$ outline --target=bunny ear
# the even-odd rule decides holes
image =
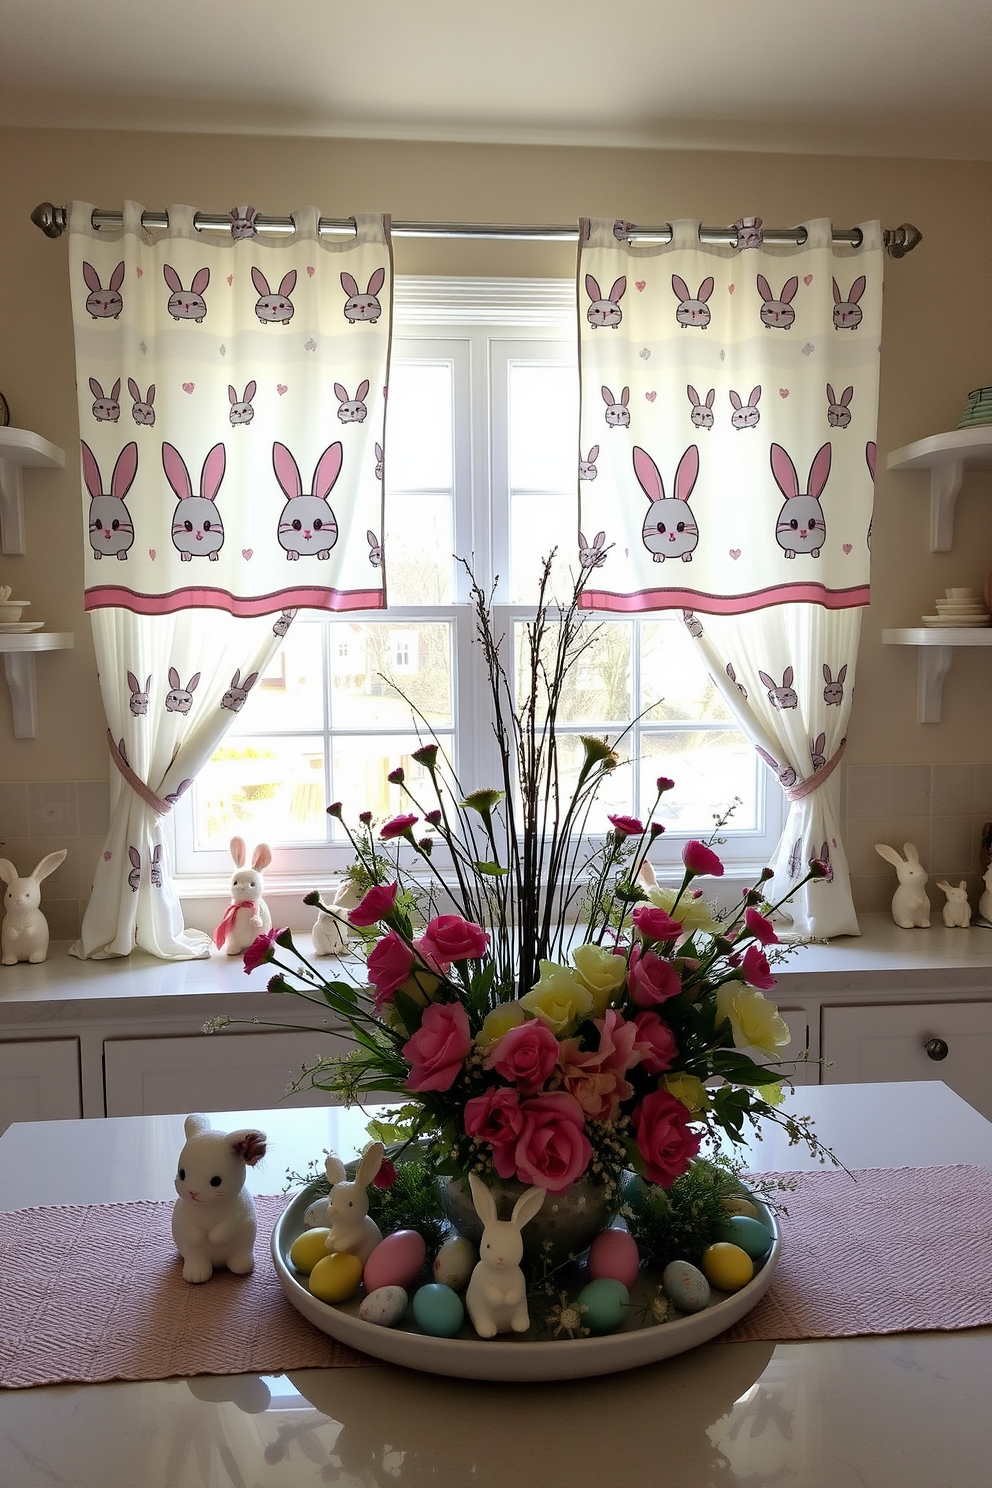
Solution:
[[[215,501],[219,487],[224,477],[226,466],[226,451],[223,443],[218,443],[210,450],[205,458],[201,474],[200,491],[201,496],[211,501]]]
[[[735,390],[730,390],[729,397],[731,403],[735,410],[740,410],[742,406],[742,402],[740,397]]]
[[[875,441],[870,441],[866,443],[865,452],[866,461],[873,483],[875,479],[877,448]]]
[[[250,690],[254,685],[258,677],[258,671],[255,671],[244,678],[240,685],[242,690],[246,692]]]
[[[636,478],[650,501],[654,502],[664,499],[665,493],[662,479],[656,464],[647,452],[636,445],[633,450],[633,464]]]
[[[14,882],[18,876],[17,871],[11,861],[4,858],[0,858],[0,879],[8,886]]]
[[[792,276],[785,283],[781,296],[781,300],[786,303],[791,302],[795,295],[798,289],[798,276]]]
[[[749,406],[755,407],[760,400],[761,396],[761,386],[759,385],[752,389],[749,399]]]
[[[325,1174],[332,1185],[343,1181],[346,1177],[346,1170],[344,1165],[336,1155],[329,1153],[325,1159]]]
[[[603,298],[600,289],[598,282],[592,275],[587,273],[585,277],[585,285],[586,291],[592,301],[599,301]],[[93,287],[99,287],[98,283]]]
[[[474,1204],[477,1214],[483,1223],[484,1227],[496,1223],[498,1219],[498,1213],[495,1198],[489,1189],[475,1173],[469,1173],[469,1182]]]
[[[756,285],[763,301],[771,301],[774,297],[767,280],[761,273],[756,276]]]
[[[343,447],[340,441],[336,441],[323,452],[316,466],[312,486],[312,494],[322,500],[329,494],[337,479],[341,469],[343,458]]]
[[[381,267],[376,269],[369,279],[367,290],[366,292],[371,295],[377,295],[384,282],[385,276],[385,269]]]
[[[840,402],[842,407],[847,407],[850,403],[853,397],[854,391],[853,385],[849,385],[844,391],[841,396]]]
[[[234,386],[229,384],[228,389],[229,402],[233,405],[240,401],[236,390]]]
[[[848,664],[844,663],[839,671],[837,680],[842,683],[843,683],[846,677],[848,669]]]
[[[374,447],[376,456],[378,460],[383,460],[383,453],[382,446],[377,443]]]
[[[876,853],[898,869],[904,866],[904,860],[897,851],[897,850],[886,844],[877,844],[874,845]]]
[[[947,893],[951,893],[951,885],[943,880],[936,880],[937,887],[938,887]],[[962,887],[964,887],[964,883],[962,883]]]
[[[866,278],[862,275],[857,278],[852,286],[848,299],[848,303],[857,303],[864,293],[866,286]],[[111,287],[115,287],[112,283]]]
[[[833,681],[830,668],[828,664],[824,663],[822,667],[822,674],[825,682],[829,684]]]
[[[102,399],[104,395],[101,384],[92,377],[90,377],[88,381],[90,389],[95,398]]]
[[[596,534],[594,540],[593,545],[595,549],[599,549],[605,544],[605,531],[602,530]]]
[[[833,297],[836,304],[843,303],[843,297],[836,279],[835,276],[832,280]]]
[[[121,384],[121,379],[118,377],[111,392],[111,401],[118,401]]]
[[[180,686],[180,676],[174,667],[168,668],[168,676],[170,687],[174,690],[179,690]]]
[[[918,864],[920,860],[918,850],[915,844],[907,842],[902,846],[907,860],[908,861]]]
[[[266,843],[261,843],[256,846],[252,859],[252,867],[257,871],[262,871],[269,866],[272,860],[272,855],[270,847]]]
[[[677,469],[675,479],[675,498],[684,502],[688,501],[698,476],[699,468],[698,446],[692,445],[684,452]]]
[[[828,402],[832,405],[836,405],[838,401],[831,383],[826,383],[826,391]]]
[[[186,690],[190,692],[195,690],[200,680],[201,676],[201,672],[196,672],[189,680]]]
[[[702,281],[696,298],[705,303],[709,299],[713,292],[714,286],[714,278],[710,275]]]
[[[235,836],[231,838],[230,847],[232,858],[236,866],[240,868],[244,865],[246,858],[246,846],[244,840],[239,836]]]
[[[265,1156],[267,1148],[267,1141],[266,1134],[258,1130],[243,1130],[230,1133],[228,1139],[231,1143],[232,1151],[243,1159],[248,1166],[254,1166]]]
[[[163,267],[163,275],[168,286],[174,293],[182,292],[182,287],[181,280],[173,267],[166,263]]]
[[[187,499],[192,496],[192,487],[190,477],[184,461],[177,449],[170,442],[162,442],[162,459],[165,473],[170,485],[180,500]]]
[[[588,455],[588,462],[593,464],[598,457],[600,448],[597,443],[590,448]]]
[[[89,262],[84,261],[82,267],[83,276],[87,285],[91,290],[96,291],[102,289],[100,278],[95,269]]]
[[[109,283],[110,290],[115,291],[119,290],[125,276],[125,265],[123,261],[120,261],[114,270]]]
[[[340,382],[335,382],[333,386],[335,394],[341,403],[349,402],[346,388]]]
[[[153,404],[155,399],[155,394],[156,388],[154,383],[149,386],[146,401],[149,406]]]
[[[363,379],[356,392],[356,401],[363,402],[369,391],[370,384],[368,379]]]
[[[697,391],[695,389],[692,385],[687,385],[687,394],[694,407],[698,407],[700,402]]]
[[[626,289],[626,276],[621,276],[615,280],[608,297],[610,301],[615,304],[621,299]]]
[[[140,390],[132,378],[128,377],[128,386],[129,392],[134,402],[141,402]]]
[[[265,276],[259,268],[253,266],[251,270],[251,278],[259,295],[268,295],[270,291],[268,282]]]
[[[129,858],[133,866],[136,868],[140,867],[140,855],[137,849],[133,845],[129,847],[128,852]]]
[[[545,1200],[547,1191],[540,1187],[531,1187],[516,1201],[511,1216],[510,1223],[518,1230],[522,1230],[526,1225],[540,1210]]]
[[[358,283],[351,274],[343,271],[340,275],[340,280],[342,287],[348,296],[353,297],[359,293]]]
[[[611,406],[616,402],[611,391],[607,386],[603,385],[601,388],[601,395],[606,406]]]
[[[246,386],[242,401],[248,403],[254,398],[257,388],[257,384],[255,380],[250,380]]]
[[[783,674],[783,679],[782,686],[787,688],[792,686],[794,679],[794,668],[790,665],[785,670]]]
[[[787,499],[797,496],[799,491],[798,477],[793,463],[785,448],[773,442],[770,448],[770,462],[773,476],[777,484]]]
[[[369,546],[373,548],[378,547],[378,539],[375,533],[371,529],[367,529],[366,536]]]
[[[620,399],[622,406],[626,407],[629,403],[630,391],[629,386],[625,386],[622,391]]]
[[[289,296],[295,287],[297,279],[297,272],[295,269],[286,273],[280,283],[279,289],[279,293],[285,297]]]
[[[687,285],[685,281],[678,275],[672,274],[672,285],[673,289],[680,301],[684,302],[692,298]]]
[[[116,462],[112,476],[111,491],[113,496],[120,499],[124,498],[134,480],[137,471],[138,461],[137,444],[132,440],[122,450]]]
[[[191,286],[191,292],[196,294],[201,295],[208,286],[210,278],[210,271],[208,267],[203,267],[196,272],[193,278]]]
[[[128,671],[126,675],[127,682],[130,690],[133,694],[139,693],[141,690],[138,681],[133,672]]]
[[[708,408],[712,409],[715,398],[715,388],[711,388],[706,396],[705,403]]]
[[[831,464],[831,446],[829,442],[822,446],[815,456],[811,466],[808,487],[809,495],[817,499],[821,493],[829,476]]]
[[[368,1187],[378,1173],[384,1158],[385,1150],[382,1141],[372,1142],[360,1158],[356,1174],[355,1182],[358,1187],[363,1189]]]
[[[55,871],[61,864],[67,855],[67,849],[61,849],[48,854],[38,863],[30,876],[32,880],[39,883]]]
[[[272,455],[274,471],[278,482],[285,495],[291,499],[302,495],[302,482],[298,466],[290,450],[280,442],[274,441]]]

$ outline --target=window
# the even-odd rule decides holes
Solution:
[[[346,865],[352,853],[340,825],[326,814],[327,803],[339,799],[352,820],[364,809],[382,818],[411,806],[385,776],[401,763],[415,797],[421,784],[412,754],[431,729],[456,764],[466,789],[497,781],[483,682],[478,673],[464,555],[485,590],[493,589],[510,654],[519,653],[542,558],[555,547],[557,593],[568,594],[577,561],[575,486],[578,443],[574,287],[569,281],[398,280],[388,408],[385,549],[389,610],[343,617],[300,611],[277,656],[177,813],[177,865],[187,873],[229,871],[228,842],[234,833],[273,844],[279,869],[323,876]],[[668,829],[652,856],[675,859],[686,835],[710,835],[714,814],[740,798],[726,832],[725,858],[749,865],[766,859],[781,829],[780,792],[766,799],[764,769],[708,676],[678,611],[637,618],[589,619],[600,628],[596,645],[574,671],[559,726],[578,762],[580,733],[625,734],[621,750],[632,762],[612,776],[591,829],[605,830],[607,812],[646,813],[661,773],[677,780],[662,813]]]

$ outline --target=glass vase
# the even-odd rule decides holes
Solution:
[[[541,1209],[523,1230],[524,1260],[532,1263],[543,1259],[554,1267],[583,1252],[601,1230],[605,1229],[617,1211],[618,1199],[616,1195],[607,1198],[603,1184],[583,1179],[573,1184],[564,1194],[547,1196]],[[484,1225],[476,1213],[467,1177],[439,1179],[442,1207],[453,1228],[478,1246]],[[528,1186],[516,1180],[492,1178],[486,1183],[496,1197],[499,1219],[509,1219],[516,1201]]]

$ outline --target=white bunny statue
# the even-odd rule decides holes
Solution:
[[[943,922],[946,928],[969,928],[971,921],[972,913],[967,894],[966,880],[961,880],[959,886],[954,886],[940,879],[936,885],[943,890],[946,896],[946,901],[942,909]]]
[[[328,1154],[325,1161],[325,1172],[332,1186],[329,1197],[310,1206],[306,1212],[305,1221],[309,1227],[326,1226],[330,1231],[325,1245],[328,1252],[346,1252],[356,1257],[364,1266],[372,1252],[383,1238],[379,1227],[368,1215],[367,1189],[377,1174],[384,1158],[384,1148],[382,1142],[374,1142],[367,1147],[359,1160],[354,1180],[348,1180],[344,1164],[333,1154]]]
[[[979,901],[978,912],[980,918],[992,925],[992,862],[983,874],[984,889]]]
[[[348,953],[348,912],[361,900],[361,894],[351,879],[345,878],[337,887],[326,909],[320,908],[312,932],[312,943],[315,956],[340,956]]]
[[[31,875],[22,878],[9,860],[0,857],[0,877],[7,886],[4,898],[6,913],[0,932],[0,958],[5,966],[21,962],[40,963],[46,960],[49,942],[49,929],[47,921],[39,906],[41,901],[41,882],[59,867],[67,855],[67,848],[47,854],[37,865]]]
[[[183,1279],[190,1283],[201,1283],[209,1280],[215,1268],[223,1266],[235,1274],[249,1274],[254,1268],[253,1250],[256,1234],[256,1212],[251,1194],[245,1188],[246,1166],[254,1166],[266,1153],[266,1135],[261,1131],[248,1129],[225,1133],[211,1130],[209,1116],[190,1114],[184,1124],[186,1142],[179,1156],[175,1186],[178,1196],[172,1214],[172,1234],[183,1261]]]
[[[508,1221],[499,1220],[495,1196],[476,1174],[469,1174],[469,1182],[476,1211],[484,1226],[479,1248],[480,1259],[473,1270],[466,1293],[466,1306],[476,1333],[484,1339],[510,1331],[521,1333],[528,1331],[529,1323],[525,1279],[519,1263],[523,1254],[522,1228],[540,1211],[546,1197],[546,1189],[531,1186],[518,1198]]]
[[[231,885],[231,901],[214,933],[214,941],[218,949],[226,949],[227,955],[237,955],[247,949],[259,935],[272,929],[271,915],[263,898],[263,885],[262,872],[273,859],[268,844],[261,843],[255,848],[250,867],[246,866],[246,844],[240,836],[231,838],[230,849],[236,868]]]
[[[904,843],[905,859],[893,848],[885,844],[875,844],[875,851],[897,869],[898,885],[893,896],[891,912],[894,922],[902,928],[930,928],[930,903],[925,886],[928,881],[928,873],[920,862],[917,848],[911,843]]]

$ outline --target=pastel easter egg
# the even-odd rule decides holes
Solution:
[[[435,1282],[448,1286],[458,1292],[467,1285],[477,1260],[477,1254],[475,1248],[469,1240],[464,1237],[459,1236],[448,1240],[442,1245],[433,1263],[433,1274]]]
[[[707,1247],[702,1256],[702,1269],[711,1285],[725,1292],[737,1292],[753,1278],[754,1265],[750,1256],[739,1246],[731,1242],[719,1241]]]
[[[403,1318],[408,1306],[408,1294],[403,1288],[396,1286],[384,1286],[369,1293],[363,1300],[359,1309],[359,1317],[364,1321],[378,1326],[393,1327]]]
[[[454,1336],[460,1329],[464,1320],[464,1306],[456,1292],[449,1287],[438,1283],[430,1283],[419,1288],[413,1297],[412,1305],[414,1316],[419,1327],[430,1336],[449,1338]]]
[[[588,1326],[593,1333],[609,1333],[617,1331],[623,1323],[629,1301],[629,1293],[625,1285],[613,1278],[602,1277],[591,1281],[581,1290],[577,1299],[580,1308],[586,1309],[581,1314],[583,1326]]]
[[[320,1259],[327,1255],[326,1242],[330,1232],[326,1227],[307,1229],[293,1243],[290,1250],[290,1262],[299,1271],[309,1274]]]
[[[397,1286],[409,1290],[422,1272],[426,1259],[426,1246],[423,1238],[416,1230],[397,1230],[384,1238],[371,1253],[365,1265],[364,1280],[367,1293],[386,1286]]]
[[[345,1252],[337,1252],[326,1255],[316,1263],[309,1275],[309,1289],[318,1299],[328,1303],[339,1303],[345,1301],[355,1293],[362,1279],[362,1264],[355,1256]]]
[[[325,1195],[309,1205],[304,1214],[304,1224],[306,1228],[327,1227],[329,1210],[328,1199]]]
[[[640,1258],[636,1241],[628,1231],[617,1228],[610,1228],[596,1236],[590,1248],[587,1265],[589,1274],[594,1279],[606,1278],[615,1280],[629,1289],[636,1283],[640,1268]]]
[[[772,1244],[772,1235],[758,1219],[743,1215],[732,1215],[719,1228],[719,1239],[739,1246],[753,1260],[760,1260],[766,1255]]]
[[[683,1260],[674,1260],[665,1267],[662,1277],[662,1285],[664,1293],[678,1310],[684,1313],[695,1313],[706,1309],[710,1298],[710,1285],[706,1277],[697,1267]]]
[[[759,1211],[756,1205],[750,1200],[742,1196],[726,1196],[722,1201],[723,1206],[730,1215],[741,1215],[755,1219],[759,1218]]]

